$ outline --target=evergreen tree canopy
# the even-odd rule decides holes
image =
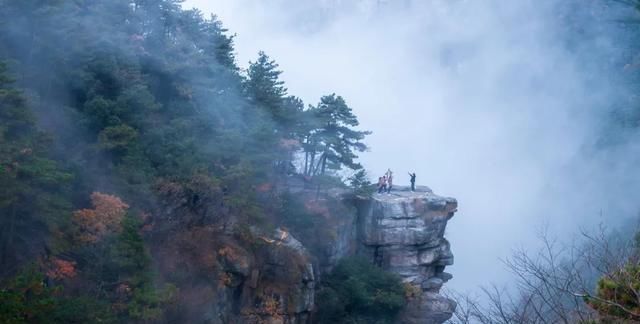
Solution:
[[[216,16],[204,17],[199,10],[182,10],[182,0],[132,0],[24,1],[0,0],[0,63],[0,89],[0,300],[10,300],[13,306],[0,308],[0,313],[19,322],[39,320],[49,314],[60,314],[60,322],[113,321],[121,322],[166,321],[173,315],[177,322],[188,321],[178,307],[168,316],[174,292],[172,282],[188,279],[157,276],[153,249],[172,249],[164,238],[197,230],[216,230],[211,236],[237,240],[249,247],[255,245],[249,230],[293,221],[278,212],[283,210],[280,197],[288,187],[287,178],[297,172],[294,163],[303,149],[307,155],[321,153],[322,168],[358,167],[354,152],[366,149],[361,141],[367,133],[354,130],[358,120],[340,97],[332,96],[320,106],[306,109],[303,101],[287,92],[277,63],[261,51],[244,74],[236,62],[233,40]],[[67,317],[68,303],[51,302],[53,295],[61,301],[83,299],[78,307],[94,313]],[[15,280],[34,288],[47,282],[69,289],[44,289],[35,297]],[[26,264],[33,264],[34,270],[25,270]],[[321,173],[317,162],[313,174]]]
[[[56,232],[69,216],[70,204],[66,196],[71,175],[61,170],[55,161],[49,157],[50,139],[36,128],[35,119],[28,107],[23,94],[14,88],[12,81],[6,73],[6,65],[0,62],[0,265],[0,276],[11,271],[35,251],[41,249],[47,241],[47,233]]]
[[[313,113],[317,120],[319,127],[313,130],[307,141],[307,146],[311,153],[311,166],[310,173],[315,174],[324,174],[327,168],[338,169],[343,165],[354,170],[360,169],[361,165],[354,161],[357,157],[356,152],[362,152],[366,150],[368,146],[361,142],[365,136],[372,133],[368,131],[357,131],[352,128],[359,125],[357,118],[341,96],[337,96],[334,94],[321,97],[320,103],[316,106],[311,108],[311,112]],[[315,154],[320,154],[317,164],[314,168]]]

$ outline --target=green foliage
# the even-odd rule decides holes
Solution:
[[[63,295],[62,286],[49,287],[43,274],[37,270],[35,266],[26,268],[13,278],[0,289],[0,323],[83,323],[90,322],[111,323],[115,321],[107,304],[86,297],[68,298]]]
[[[375,190],[372,184],[369,180],[366,170],[362,169],[358,171],[351,177],[349,179],[350,184],[353,191],[355,195],[366,197],[370,197]]]
[[[596,310],[605,319],[611,319],[635,321],[640,320],[640,302],[637,297],[637,292],[640,291],[640,265],[634,262],[630,262],[617,271],[599,279],[596,291],[596,298],[587,297],[585,300],[589,306]]]
[[[162,290],[158,290],[146,285],[134,290],[133,297],[128,306],[128,314],[131,319],[146,321],[158,320],[162,318],[165,304],[173,300],[176,293],[177,289],[174,285],[168,284]]]
[[[316,219],[320,217],[319,215],[315,215],[307,210],[302,199],[288,192],[283,194],[280,198],[282,202],[281,213],[284,226],[290,229],[300,237],[310,237],[315,229]]]
[[[640,232],[634,234],[631,258],[624,265],[617,270],[602,276],[597,283],[595,297],[588,296],[584,297],[584,301],[592,308],[597,311],[605,322],[628,321],[636,321],[640,320],[640,301],[637,297],[640,287],[640,264],[637,259],[640,254]]]
[[[125,152],[130,147],[137,137],[137,131],[131,127],[124,124],[119,124],[121,125],[107,127],[100,132],[99,137],[99,142],[101,147],[107,150],[118,152]]]
[[[245,86],[250,97],[258,104],[267,108],[276,119],[281,120],[288,118],[285,111],[282,110],[283,102],[287,94],[287,90],[284,86],[284,82],[279,79],[279,75],[283,72],[278,70],[278,64],[263,52],[260,51],[256,62],[251,62],[247,72],[247,78]]]
[[[151,262],[148,253],[145,248],[144,242],[139,232],[141,224],[137,218],[129,214],[122,219],[122,230],[118,237],[117,241],[114,247],[115,255],[115,261],[123,275],[140,277],[135,279],[135,283],[145,283],[149,278],[145,277]]]
[[[371,264],[365,259],[357,257],[341,260],[327,278],[317,298],[318,304],[318,318],[320,323],[393,323],[395,317],[405,303],[404,290],[399,278]]]
[[[0,165],[3,169],[0,173],[0,277],[18,266],[25,258],[33,255],[34,251],[44,246],[48,242],[42,238],[47,233],[57,231],[67,223],[70,210],[68,187],[71,175],[61,170],[55,161],[49,158],[49,150],[51,142],[47,136],[36,128],[34,116],[28,108],[23,94],[14,88],[6,72],[6,66],[0,63]]]
[[[84,246],[79,246],[74,249],[74,255],[81,260],[92,260],[88,262],[80,262],[84,265],[78,269],[84,279],[91,283],[90,288],[96,297],[110,303],[112,309],[111,314],[117,317],[120,322],[161,320],[164,313],[164,308],[175,299],[177,288],[169,283],[159,288],[154,284],[155,276],[151,268],[151,257],[148,251],[144,240],[140,232],[142,224],[139,218],[131,214],[126,214],[120,222],[120,231],[109,234],[98,241]]]
[[[150,268],[151,264],[151,258],[145,246],[144,241],[139,232],[141,225],[140,221],[135,217],[131,215],[126,215],[122,222],[122,231],[119,235],[116,243],[114,246],[114,260],[118,267],[119,278],[132,290],[132,297],[127,301],[128,315],[131,319],[142,320],[156,320],[160,319],[163,313],[163,305],[171,300],[175,292],[175,287],[171,285],[167,285],[163,290],[157,290],[153,284],[153,275]]]
[[[240,229],[237,234],[256,246],[262,241],[248,235],[250,226],[269,230],[272,222],[307,231],[321,220],[306,212],[300,201],[285,197],[284,207],[276,197],[284,184],[283,175],[295,172],[292,162],[302,147],[313,164],[314,183],[329,186],[343,185],[324,171],[359,167],[352,152],[365,150],[361,141],[367,133],[354,131],[357,120],[341,97],[327,96],[318,107],[307,108],[299,98],[287,94],[277,63],[261,52],[243,76],[235,62],[233,39],[215,16],[205,18],[198,10],[182,10],[180,0],[0,1],[0,60],[6,60],[19,79],[15,88],[4,64],[0,64],[0,280],[17,271],[19,265],[43,254],[54,258],[63,252],[72,256],[79,271],[75,280],[58,284],[74,289],[50,291],[41,314],[78,313],[108,321],[95,299],[78,297],[78,290],[86,290],[112,307],[110,313],[120,322],[162,320],[165,309],[174,297],[176,287],[154,287],[158,278],[152,271],[152,259],[140,230],[141,224],[134,215],[125,216],[120,229],[95,242],[80,244],[73,240],[75,227],[70,226],[71,210],[86,207],[88,193],[105,189],[123,198],[136,211],[146,211],[162,224],[166,206],[171,213],[160,227],[174,231],[179,228],[230,223]],[[77,297],[77,304],[58,304]],[[17,87],[25,90],[28,98]]]
[[[368,131],[357,131],[352,128],[359,125],[357,118],[341,96],[333,94],[321,98],[320,102],[316,107],[312,107],[310,111],[317,120],[317,129],[311,130],[310,135],[306,137],[305,147],[306,151],[305,166],[306,164],[305,175],[325,174],[327,169],[340,169],[343,165],[355,171],[363,167],[354,160],[358,157],[355,153],[366,151],[367,147],[362,141],[365,136],[372,133]],[[316,162],[316,154],[319,156]]]
[[[32,268],[22,273],[16,277],[3,288],[0,292],[0,317],[7,323],[23,323],[33,319],[35,322],[42,322],[55,307],[56,300],[54,295],[57,289],[52,289],[45,286],[44,277],[42,274],[37,272]]]

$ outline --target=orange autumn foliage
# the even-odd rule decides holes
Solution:
[[[47,276],[53,279],[60,280],[65,279],[72,278],[76,276],[76,262],[63,260],[62,259],[54,258],[50,263],[49,268],[46,272]]]
[[[84,209],[73,212],[73,222],[79,229],[77,238],[80,242],[87,243],[94,243],[98,241],[107,234],[120,231],[120,224],[129,206],[116,196],[95,192],[91,194],[91,199],[94,209]]]
[[[256,191],[261,192],[267,192],[272,190],[273,188],[273,184],[271,183],[265,183],[261,184],[256,187]]]
[[[280,306],[280,302],[275,297],[271,296],[266,296],[264,299],[262,307],[264,312],[269,315],[273,317],[280,318],[279,310]]]
[[[315,214],[319,214],[325,217],[326,218],[330,218],[331,214],[328,207],[324,204],[318,201],[308,201],[306,202],[305,203],[305,207],[308,212]]]

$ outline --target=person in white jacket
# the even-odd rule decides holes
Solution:
[[[389,193],[390,193],[393,182],[393,174],[389,167],[389,169],[386,171],[385,176],[387,181],[386,192]]]

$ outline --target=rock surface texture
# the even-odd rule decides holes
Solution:
[[[314,307],[315,287],[314,268],[308,260],[308,253],[301,243],[286,231],[276,229],[273,235],[259,238],[265,242],[262,266],[247,274],[244,283],[240,313],[240,323],[253,324],[301,324],[310,322],[310,314]]]
[[[444,272],[446,266],[454,263],[449,243],[444,237],[447,222],[454,214],[457,209],[457,201],[453,198],[447,198],[436,195],[427,187],[420,187],[414,192],[404,187],[399,187],[390,194],[374,194],[372,198],[362,199],[358,202],[357,239],[360,244],[359,253],[367,256],[374,263],[389,271],[401,276],[405,284],[413,286],[411,290],[416,292],[399,318],[399,323],[442,323],[450,318],[456,306],[455,302],[439,294],[441,286],[452,277],[449,273]]]
[[[319,196],[316,190],[299,189],[296,193],[305,203],[304,208],[320,219],[321,228],[315,228],[305,236],[285,228],[261,229],[257,227],[239,228],[224,223],[194,228],[190,230],[169,232],[153,250],[164,278],[180,286],[180,306],[173,315],[177,323],[247,324],[313,324],[317,287],[340,259],[357,255],[365,256],[374,264],[399,275],[407,286],[409,301],[397,318],[397,324],[440,324],[450,318],[457,305],[439,293],[441,286],[453,277],[443,270],[454,262],[448,242],[444,237],[445,227],[458,207],[456,199],[437,196],[428,187],[418,187],[415,193],[406,188],[398,187],[390,194],[375,194],[371,197],[359,197],[344,189],[332,189]],[[176,220],[189,218],[189,214]],[[223,228],[233,228],[227,233]],[[180,216],[184,211],[173,213]]]

